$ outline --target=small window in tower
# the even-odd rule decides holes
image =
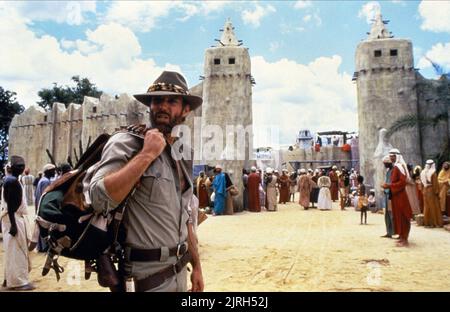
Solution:
[[[229,58],[229,64],[235,64],[235,58]]]
[[[214,64],[216,65],[220,65],[220,59],[219,58],[215,58],[214,60]]]
[[[397,56],[398,54],[398,53],[397,49],[391,49],[390,52],[390,56]]]
[[[44,116],[44,122],[47,122],[47,116]]]
[[[374,52],[374,56],[377,57],[381,57],[382,55],[382,51],[380,50],[375,50]]]
[[[95,105],[93,108],[93,113],[97,113],[97,108]]]

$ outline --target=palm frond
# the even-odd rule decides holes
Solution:
[[[419,122],[419,119],[417,115],[405,115],[394,122],[388,130],[385,137],[389,138],[395,133],[402,131],[402,130],[412,128],[417,126]]]
[[[421,129],[428,127],[432,127],[434,128],[442,121],[448,121],[448,112],[442,112],[435,116],[426,118],[421,118],[416,115],[406,115],[400,118],[395,121],[388,130],[387,135],[386,133],[388,139],[394,134],[403,130],[413,128],[419,125]]]
[[[432,118],[431,117],[432,124],[430,125],[434,128],[442,121],[446,122],[447,120],[448,122],[449,115],[448,117],[448,112],[443,112],[439,114]],[[422,127],[424,126],[421,122]]]
[[[435,160],[437,164],[437,169],[440,169],[444,162],[450,159],[450,139],[445,141],[444,141],[442,145],[439,153],[432,155],[427,155],[427,158]]]

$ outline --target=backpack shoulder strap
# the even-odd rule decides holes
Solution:
[[[114,239],[110,251],[117,254],[118,250],[119,247],[120,249],[120,245],[118,241],[119,237],[119,232],[121,223],[129,198],[133,195],[136,190],[136,184],[130,192],[126,197],[115,210],[114,215],[111,226],[112,226],[112,231]],[[139,138],[143,140],[145,136],[145,133],[150,129],[144,124],[136,124],[122,127],[116,131],[113,135],[117,133],[128,133]]]
[[[119,128],[116,128],[116,131],[111,135],[114,135],[118,133],[127,133],[137,137],[144,140],[145,134],[151,128],[149,128],[144,124],[132,124],[134,125],[123,126]]]

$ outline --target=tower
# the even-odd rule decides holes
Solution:
[[[248,48],[242,47],[242,40],[237,40],[231,21],[227,20],[222,30],[222,35],[216,46],[207,49],[205,53],[204,68],[202,119],[202,159],[204,163],[212,166],[218,163],[222,165],[225,171],[229,173],[234,184],[242,191],[242,169],[248,166],[249,152],[253,150],[251,140],[251,134],[241,131],[252,128],[252,87],[253,79],[251,75],[251,63]],[[215,149],[215,156],[205,155],[205,151],[209,149],[211,142],[222,141],[223,151]],[[242,193],[235,198],[235,205],[238,209],[242,207]],[[207,131],[213,127],[221,128],[221,133]],[[243,136],[245,143],[241,140]]]
[[[354,78],[357,85],[358,114],[359,122],[359,145],[361,174],[365,177],[365,183],[378,187],[375,183],[374,178],[375,171],[379,161],[374,161],[374,153],[378,143],[379,133],[380,128],[388,128],[397,120],[408,115],[418,115],[418,104],[416,86],[416,73],[414,67],[412,44],[410,40],[394,38],[385,25],[389,22],[383,20],[381,14],[377,14],[368,37],[357,46],[356,53],[356,68]],[[406,162],[417,164],[422,164],[420,147],[421,143],[418,128],[411,128],[394,134],[390,140],[392,146],[399,149],[403,155]]]

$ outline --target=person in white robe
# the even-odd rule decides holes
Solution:
[[[4,253],[3,257],[4,267],[4,286],[12,290],[33,290],[34,286],[29,282],[29,273],[31,270],[31,265],[28,250],[28,245],[31,237],[31,233],[29,221],[27,217],[27,205],[25,192],[17,177],[24,171],[25,165],[24,159],[19,156],[11,156],[11,163],[12,175],[6,179],[1,196],[1,206],[2,210],[0,215],[2,227]]]
[[[30,174],[30,169],[26,168],[24,172],[24,174],[20,179],[21,183],[23,186],[25,192],[27,203],[27,205],[34,205],[34,188],[33,183],[35,178],[34,176]]]
[[[268,211],[277,211],[277,178],[273,173],[273,169],[267,167],[266,172],[266,178],[265,178],[267,198],[267,207],[266,207]]]
[[[318,185],[320,188],[317,206],[321,210],[331,210],[332,208],[332,202],[330,189],[331,185],[331,181],[329,177],[327,176],[321,176],[318,180]]]

